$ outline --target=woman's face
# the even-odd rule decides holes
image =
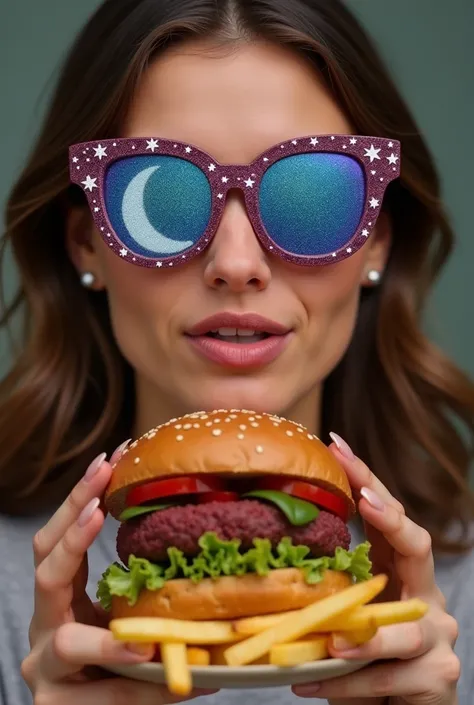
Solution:
[[[358,311],[360,288],[367,283],[367,271],[372,268],[382,270],[388,244],[388,226],[379,220],[377,232],[362,250],[346,260],[330,266],[304,267],[288,264],[262,249],[254,233],[240,193],[230,191],[217,233],[205,253],[172,272],[143,268],[125,262],[112,253],[95,231],[86,247],[75,234],[74,217],[70,218],[69,241],[73,257],[80,271],[93,271],[98,285],[107,291],[116,339],[123,354],[137,372],[138,412],[145,429],[164,417],[199,409],[224,408],[246,408],[290,415],[308,421],[305,409],[317,409],[321,384],[342,357],[351,338]],[[352,132],[351,127],[313,69],[288,50],[271,45],[252,43],[231,51],[217,51],[201,43],[178,47],[157,59],[142,78],[121,137],[154,136],[193,143],[222,163],[249,163],[264,150],[278,142],[307,134]],[[222,312],[259,314],[289,331],[275,360],[250,366],[232,366],[227,362],[211,360],[195,347],[187,334],[199,321]]]

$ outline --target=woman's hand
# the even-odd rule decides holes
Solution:
[[[345,469],[356,496],[360,498],[359,511],[364,521],[367,537],[372,545],[371,555],[376,573],[387,573],[390,579],[383,599],[405,599],[418,597],[429,603],[430,609],[424,618],[417,622],[381,627],[371,641],[355,649],[344,650],[342,642],[331,644],[331,654],[335,657],[346,658],[396,660],[392,662],[371,665],[351,675],[333,679],[316,685],[294,686],[294,692],[303,697],[328,698],[332,705],[430,705],[457,705],[456,686],[460,673],[460,663],[453,650],[458,631],[457,623],[445,610],[445,600],[435,581],[434,564],[429,533],[406,516],[403,507],[360,459],[356,458],[345,442],[333,433],[334,445],[329,446]]]
[[[107,618],[104,612],[88,598],[85,592],[88,572],[86,552],[102,528],[105,516],[99,507],[101,497],[111,477],[112,469],[103,454],[94,461],[83,478],[44,528],[34,538],[34,550],[36,570],[35,593],[35,609],[30,628],[30,641],[31,651],[22,664],[22,674],[34,696],[35,705],[123,705],[133,702],[137,705],[157,705],[177,702],[182,699],[171,696],[165,687],[121,678],[109,677],[97,667],[113,664],[138,664],[150,660],[153,655],[153,646],[147,646],[138,651],[131,646],[115,641],[107,627]],[[111,459],[111,464],[123,450],[121,446]],[[204,690],[192,695],[203,695]]]

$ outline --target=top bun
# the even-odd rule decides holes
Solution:
[[[117,519],[126,506],[126,496],[130,490],[151,480],[196,474],[209,474],[231,475],[243,474],[288,476],[309,481],[345,499],[350,515],[354,513],[355,507],[347,477],[343,469],[325,444],[299,424],[267,413],[242,410],[221,410],[197,412],[171,420],[149,431],[129,446],[115,465],[113,475],[105,496],[106,509]]]

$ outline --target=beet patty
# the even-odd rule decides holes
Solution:
[[[317,518],[310,523],[299,527],[291,525],[277,507],[256,500],[246,499],[240,501],[220,503],[216,501],[207,504],[178,506],[155,512],[121,524],[117,537],[117,553],[125,565],[130,554],[156,562],[167,560],[167,548],[174,546],[188,556],[193,556],[201,551],[197,541],[205,532],[214,531],[220,539],[226,540],[238,538],[244,551],[253,547],[253,538],[268,538],[275,547],[284,536],[291,537],[294,545],[298,544],[308,546],[313,556],[333,556],[338,545],[347,550],[350,545],[350,535],[346,525],[340,518],[328,512],[321,510]]]

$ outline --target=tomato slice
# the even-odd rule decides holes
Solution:
[[[224,491],[225,487],[224,482],[219,478],[212,476],[204,476],[185,476],[150,482],[136,487],[129,492],[127,496],[126,503],[128,507],[140,505],[150,501],[174,495],[182,495]]]
[[[198,503],[202,504],[216,501],[217,502],[227,502],[238,501],[240,498],[238,493],[229,491],[213,491],[211,492],[205,492],[199,495],[197,498]]]
[[[266,477],[257,480],[258,489],[269,489],[278,490],[299,498],[309,501],[316,505],[337,515],[345,522],[347,522],[348,514],[348,508],[346,503],[341,497],[337,496],[330,492],[319,487],[306,482],[277,477]]]

